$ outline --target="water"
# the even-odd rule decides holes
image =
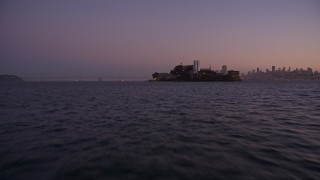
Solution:
[[[7,83],[0,84],[0,180],[31,179],[229,179],[319,179],[320,172],[320,81],[315,81],[302,82],[202,82],[198,83],[186,82],[162,82],[158,83],[136,82],[42,82]]]

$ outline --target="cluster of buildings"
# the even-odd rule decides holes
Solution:
[[[318,71],[314,71],[310,68],[305,69],[301,68],[297,68],[292,70],[289,66],[289,68],[284,68],[286,67],[275,69],[277,68],[273,65],[271,70],[267,69],[264,71],[260,70],[260,68],[254,69],[250,71],[246,74],[242,73],[240,77],[244,80],[309,80],[320,79],[320,74]]]
[[[200,68],[200,61],[198,60],[194,60],[192,65],[182,65],[182,62],[181,64],[174,67],[170,72],[171,73],[161,73],[155,72],[157,73],[152,74],[153,79],[151,80],[156,81],[241,81],[240,75],[239,71],[232,71],[234,70],[227,71],[227,66],[225,65],[222,66],[222,69],[217,71],[211,70],[211,66],[208,68]]]

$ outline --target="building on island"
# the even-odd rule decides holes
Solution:
[[[241,81],[240,75],[239,71],[232,71],[234,70],[227,71],[227,66],[225,65],[222,66],[222,70],[220,72],[211,70],[211,66],[208,68],[199,68],[200,61],[198,60],[194,60],[192,65],[182,65],[182,62],[181,64],[174,67],[170,72],[171,73],[159,73],[157,72],[151,75],[153,77],[152,81]]]

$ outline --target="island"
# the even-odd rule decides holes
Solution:
[[[0,82],[21,82],[24,80],[20,77],[15,75],[0,75]]]
[[[170,71],[170,73],[160,73],[156,72],[152,74],[152,80],[149,81],[195,81],[193,82],[200,81],[241,81],[240,75],[239,71],[235,71],[233,70],[227,71],[227,66],[223,65],[221,71],[215,71],[211,70],[211,66],[208,68],[203,68],[199,69],[199,60],[194,60],[193,65],[182,65],[182,63],[179,65],[175,66],[173,70]]]

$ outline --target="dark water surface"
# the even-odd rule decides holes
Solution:
[[[174,179],[319,179],[320,175],[320,81],[310,81],[308,82],[245,82],[182,83],[167,82],[159,83],[135,82],[45,82],[0,83],[0,180],[31,179]]]

